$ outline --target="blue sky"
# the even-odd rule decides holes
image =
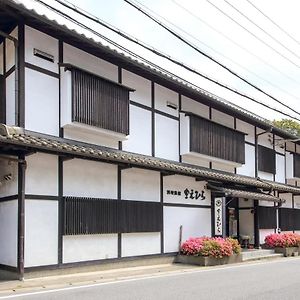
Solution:
[[[194,43],[202,50],[220,61],[238,73],[288,105],[297,110],[300,102],[300,45],[281,31],[256,10],[247,0],[209,0],[215,5],[259,37],[260,41],[255,38],[225,16],[206,0],[160,0],[139,0],[139,2],[164,18],[164,22],[169,21],[184,31],[180,33]],[[120,0],[68,0],[72,3],[115,26],[144,42],[212,77],[259,100],[288,113],[295,115],[231,75],[226,71],[194,51],[124,2]],[[270,119],[284,117],[219,87],[164,60],[159,58],[113,34],[94,23],[76,15],[76,18],[128,48],[156,63],[205,89],[218,95],[263,117]],[[250,1],[298,41],[300,41],[300,21],[298,17],[300,5],[296,0],[275,1],[267,0],[252,0]],[[235,7],[279,41],[281,45],[239,14],[231,5]],[[38,4],[32,0],[23,0],[29,3],[32,7],[37,8]],[[52,0],[43,0],[50,4],[62,8]],[[265,44],[274,48],[278,53],[272,50]],[[300,115],[296,115],[299,119]]]

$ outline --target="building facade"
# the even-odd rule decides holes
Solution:
[[[300,231],[300,190],[297,186],[300,180],[300,146],[290,134],[272,126],[265,120],[185,82],[158,67],[153,67],[114,50],[13,1],[0,1],[0,226],[0,263],[2,267],[22,272],[36,268],[59,267],[65,265],[96,262],[157,255],[172,255],[178,251],[179,240],[194,236],[249,236],[251,244],[257,247],[263,243],[265,235],[277,231]]]

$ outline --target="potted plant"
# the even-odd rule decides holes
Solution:
[[[216,238],[200,237],[198,238],[190,238],[182,244],[180,252],[176,260],[176,262],[206,266],[220,265],[225,264],[240,262],[242,261],[240,253],[241,251],[241,247],[237,240],[230,238]]]
[[[274,248],[275,252],[277,253],[281,253],[286,257],[294,255],[294,254],[299,252],[300,240],[300,235],[295,233],[290,232],[288,233],[276,233],[268,235],[265,239],[265,243],[268,248]]]

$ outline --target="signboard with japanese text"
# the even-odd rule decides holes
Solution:
[[[172,175],[170,176],[165,176],[163,184],[163,196],[164,202],[169,203],[189,204],[196,205],[205,205],[211,206],[211,194],[210,190],[206,189],[206,182],[202,181],[200,182],[191,177],[176,175]]]
[[[215,224],[214,229],[215,227],[215,236],[222,236],[223,234],[223,198],[221,197],[217,198],[215,198],[214,205]]]

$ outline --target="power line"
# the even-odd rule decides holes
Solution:
[[[274,70],[285,77],[298,84],[300,84],[295,78],[291,77],[284,73],[280,70],[266,61],[261,58],[254,53],[250,51],[246,48],[239,44],[234,40],[229,37],[202,19],[197,15],[191,11],[174,0],[171,0],[171,1],[192,16],[198,20],[203,23],[212,30],[214,31],[225,38],[238,47],[251,55],[256,58],[260,61]]]
[[[123,0],[128,4],[136,9],[149,18],[157,24],[166,30],[181,41],[186,44],[197,52],[199,53],[220,66],[244,82],[265,95],[272,99],[286,108],[287,108],[297,114],[300,114],[299,112],[285,104],[285,103],[281,101],[276,98],[250,82],[220,62],[209,55],[205,53],[196,46],[191,43],[179,34],[177,33],[157,19],[138,6],[130,0]]]
[[[258,28],[273,40],[276,42],[285,49],[295,56],[299,59],[300,59],[300,56],[295,53],[295,52],[291,50],[287,47],[285,45],[272,35],[270,34],[264,29],[260,26],[258,25],[236,7],[227,0],[223,0],[231,7],[246,19],[252,24]]]
[[[128,53],[134,57],[135,57],[155,68],[160,70],[164,73],[173,78],[177,78],[186,82],[191,85],[200,90],[204,90],[197,86],[185,80],[170,72],[163,69],[142,57],[134,53],[113,41],[97,32],[86,25],[73,18],[60,10],[55,8],[44,2],[40,0],[33,0],[41,4],[60,15],[69,20],[75,24],[87,30],[123,51]],[[202,74],[195,70],[189,67],[184,65],[180,65],[181,63],[175,60],[173,62],[171,58],[165,57],[161,53],[160,56],[166,58],[171,61],[178,65],[183,67],[188,70],[207,79],[216,84],[233,92],[254,102],[276,112],[293,119],[300,121],[300,119],[296,117],[292,116],[287,113],[281,111],[255,99],[231,88],[216,81],[208,77],[207,78]],[[220,97],[214,96],[218,99]],[[238,106],[233,105],[234,108]],[[77,12],[80,14],[82,13]]]
[[[233,22],[243,29],[258,40],[267,47],[269,48],[296,67],[300,69],[300,65],[294,62],[286,56],[271,46],[262,39],[242,25],[229,15],[226,13],[216,5],[211,2],[210,0],[206,0],[207,2],[224,15],[228,18]],[[128,0],[123,0],[126,1]]]
[[[300,45],[300,42],[296,39],[284,29],[279,25],[275,22],[267,15],[260,9],[256,6],[249,0],[246,0],[247,2],[259,12],[274,25],[284,33],[295,42],[299,45]]]

